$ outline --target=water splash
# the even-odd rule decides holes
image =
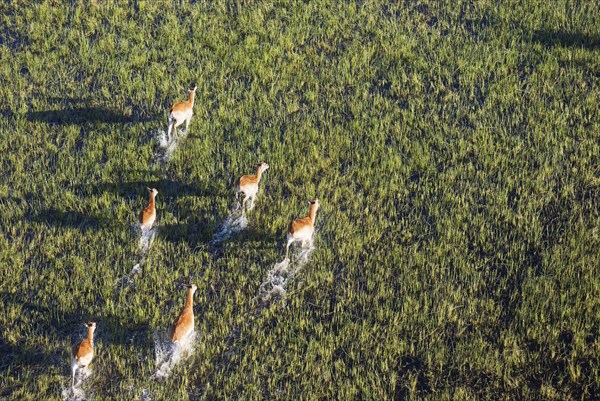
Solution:
[[[152,377],[154,379],[164,379],[168,377],[175,366],[192,354],[196,343],[196,333],[192,332],[183,342],[173,343],[165,333],[157,332],[155,330],[154,335],[155,356],[156,364],[156,370]]]
[[[72,387],[67,387],[62,389],[61,396],[64,401],[84,401],[90,398],[86,393],[80,386],[92,375],[92,371],[88,367],[77,369],[75,376],[75,385]]]
[[[217,244],[229,238],[232,234],[244,230],[248,225],[248,221],[244,211],[240,209],[239,205],[236,201],[236,205],[232,208],[227,218],[224,222],[220,230],[215,234],[213,240],[210,242],[213,244]]]
[[[66,401],[83,401],[87,400],[87,398],[86,394],[82,389],[74,388],[69,388],[67,389],[63,389],[61,395],[63,400]]]
[[[170,142],[167,137],[167,132],[163,130],[156,130],[158,131],[151,132],[149,136],[154,137],[159,146],[159,150],[154,156],[154,162],[160,164],[166,163],[170,161],[174,152],[179,144],[180,140],[187,136],[187,131],[183,130],[177,130],[177,136],[172,132]]]
[[[152,398],[150,397],[149,390],[145,388],[143,388],[141,393],[140,398],[141,401],[152,401]]]
[[[136,275],[141,273],[140,265],[139,263],[135,265],[134,265],[129,275],[132,276]]]
[[[309,256],[315,248],[313,247],[307,249],[303,249],[298,258],[293,261],[286,259],[274,265],[273,268],[268,271],[266,280],[261,285],[259,289],[259,294],[263,302],[280,301],[285,305],[287,294],[286,288],[308,261]]]
[[[144,259],[150,246],[151,245],[155,235],[155,227],[149,230],[145,228],[140,226],[141,233],[139,243],[140,258]]]
[[[132,267],[131,271],[120,278],[117,283],[123,288],[129,287],[134,285],[136,276],[142,273],[141,265],[144,263],[149,249],[153,242],[156,233],[155,228],[149,230],[144,228],[138,224],[132,226],[132,231],[135,231],[139,237],[138,255],[137,256],[138,262]]]
[[[121,287],[130,287],[135,284],[135,276],[139,274],[141,274],[141,270],[140,263],[138,263],[133,266],[131,271],[123,276],[118,280],[118,285],[119,283]]]

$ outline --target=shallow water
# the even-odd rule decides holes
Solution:
[[[81,387],[88,378],[92,375],[92,371],[89,367],[85,367],[87,368],[78,369],[75,375],[75,383],[74,387],[70,387],[71,381],[71,376],[68,382],[69,386],[62,389],[61,394],[63,401],[83,401],[89,399],[89,397],[86,393]]]
[[[147,257],[148,251],[153,242],[156,233],[155,228],[148,230],[143,228],[138,224],[133,227],[139,236],[139,241],[137,259],[137,263],[132,267],[131,271],[120,278],[117,283],[124,287],[129,287],[135,284],[135,280],[136,276],[141,274],[142,270],[141,266]]]
[[[143,391],[142,392],[140,396],[140,401],[152,401],[152,398],[150,397],[149,390],[145,388],[141,390]]]
[[[210,243],[217,244],[229,238],[231,235],[244,229],[248,226],[248,221],[245,213],[241,210],[239,206],[236,201],[236,205],[231,209],[229,215],[222,225],[220,230],[215,234],[213,239]]]
[[[140,257],[142,260],[146,255],[148,250],[154,238],[156,228],[155,227],[149,230],[144,228],[140,227],[141,233],[139,241],[139,245]]]
[[[275,264],[267,273],[267,278],[261,285],[259,289],[259,295],[264,302],[277,301],[282,301],[284,304],[287,296],[287,287],[291,281],[293,281],[302,268],[308,261],[309,256],[315,248],[313,247],[307,249],[303,249],[299,256],[293,260],[285,259],[280,262]]]
[[[196,334],[194,331],[184,342],[176,343],[178,344],[173,343],[165,332],[158,332],[154,331],[154,341],[156,368],[155,372],[152,376],[153,379],[164,379],[169,377],[173,368],[192,354],[196,343]]]
[[[163,130],[158,130],[150,133],[150,136],[155,138],[159,146],[160,151],[154,154],[154,159],[155,163],[163,164],[170,161],[174,152],[178,146],[180,141],[187,136],[187,132],[184,130],[177,130],[178,135],[175,135],[172,133],[170,142],[167,138],[167,132]]]
[[[138,263],[133,266],[131,271],[123,276],[118,280],[118,284],[120,284],[121,288],[129,287],[134,285],[135,283],[135,276],[141,274],[141,270],[140,263]]]

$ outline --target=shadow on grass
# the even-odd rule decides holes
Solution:
[[[65,324],[60,330],[69,334],[59,335],[51,330],[45,331],[49,327],[57,327],[52,323],[36,324],[37,329],[35,335],[41,339],[32,345],[20,343],[15,344],[8,344],[1,334],[0,337],[0,375],[16,378],[27,375],[41,376],[52,367],[60,368],[64,382],[70,384],[70,347],[85,338],[84,319],[77,319],[69,324]],[[95,334],[95,343],[103,346],[112,345],[120,345],[129,349],[128,354],[134,354],[128,368],[136,375],[144,375],[144,360],[152,356],[152,330],[146,325],[133,325],[125,323],[125,319],[119,319],[115,316],[105,317],[101,316],[94,320],[99,324]],[[12,397],[21,387],[17,380],[15,385],[4,387],[0,386],[0,397]],[[96,361],[92,361],[92,370],[96,370],[98,365]],[[61,345],[49,347],[45,346],[48,342]],[[61,388],[57,382],[52,385],[57,391]]]
[[[600,49],[600,35],[590,35],[578,32],[564,32],[545,29],[533,31],[532,38],[533,41],[551,47],[557,46],[564,47],[579,47],[591,50],[596,49]]]
[[[52,124],[78,125],[88,123],[96,123],[119,124],[150,121],[150,118],[131,115],[126,115],[120,112],[100,107],[77,107],[64,109],[37,111],[32,111],[27,113],[28,120]]]
[[[232,242],[242,244],[245,248],[260,249],[271,248],[273,243],[279,242],[283,243],[283,240],[277,236],[277,233],[267,231],[251,226],[242,229],[232,233],[224,239],[220,241],[215,241],[216,233],[223,228],[223,216],[213,217],[216,212],[208,210],[200,216],[195,216],[193,220],[188,221],[184,223],[168,224],[161,224],[158,226],[160,237],[164,240],[175,243],[186,243],[192,247],[206,245],[208,250],[217,258],[222,257],[227,244]],[[183,212],[183,216],[190,214]]]
[[[212,197],[229,196],[220,191],[209,183],[204,184],[196,184],[184,183],[170,179],[154,179],[143,181],[127,181],[111,183],[110,182],[78,185],[73,188],[78,194],[88,196],[96,196],[104,192],[111,192],[126,198],[134,198],[143,197],[147,200],[147,192],[146,188],[156,188],[158,192],[157,198],[161,198],[166,201],[172,201],[182,196]]]
[[[9,368],[12,370],[19,368],[45,367],[54,359],[58,358],[57,354],[52,352],[47,349],[37,348],[27,345],[18,346],[7,343],[4,338],[0,338],[0,351],[3,359],[0,362],[0,373],[5,374]]]
[[[126,182],[81,184],[73,187],[78,196],[83,197],[96,196],[104,192],[111,192],[126,198],[139,200],[139,210],[135,211],[137,215],[145,205],[148,198],[147,187],[158,189],[157,201],[170,212],[181,217],[185,221],[173,224],[163,223],[159,220],[156,226],[161,239],[175,243],[186,243],[192,247],[197,247],[211,240],[214,231],[217,227],[213,217],[216,213],[211,205],[200,213],[196,210],[189,210],[186,206],[186,202],[176,202],[179,198],[187,196],[211,199],[233,196],[233,191],[225,191],[210,181],[199,183],[185,183],[170,179],[153,179],[145,181],[130,181]],[[95,227],[99,227],[109,222],[97,221]],[[77,222],[76,215],[70,218]]]
[[[270,248],[274,243],[280,245],[281,245],[281,249],[285,249],[283,246],[285,239],[285,235],[277,235],[277,232],[268,231],[261,229],[252,224],[252,222],[243,230],[232,235],[232,241],[248,242],[255,243],[257,247],[263,247],[263,244]],[[250,215],[249,219],[253,218]]]
[[[0,377],[9,378],[6,386],[0,386],[0,397],[11,397],[21,389],[20,377],[38,377],[58,367],[65,383],[70,383],[70,347],[85,337],[86,333],[84,323],[88,321],[97,321],[97,329],[95,333],[95,343],[104,347],[116,345],[132,356],[129,366],[134,375],[143,375],[145,360],[152,355],[152,331],[147,322],[134,323],[120,315],[117,311],[104,314],[100,308],[93,314],[84,312],[77,306],[71,310],[63,310],[52,301],[47,305],[26,293],[2,291],[0,295],[0,301],[4,308],[13,305],[12,309],[19,309],[19,316],[12,324],[34,324],[35,332],[23,334],[9,340],[6,330],[0,329]],[[102,371],[102,366],[92,362],[92,371],[97,369],[100,375],[115,375],[114,371]],[[56,392],[61,389],[60,383],[56,381],[52,386]]]
[[[398,376],[402,379],[400,382],[409,382],[412,376],[416,381],[415,390],[419,396],[431,395],[432,391],[428,378],[426,374],[429,369],[425,361],[418,357],[409,355],[405,355],[400,360],[397,369]],[[407,399],[411,397],[407,387],[398,387],[396,395],[400,399]]]
[[[109,221],[104,219],[98,219],[97,217],[75,211],[62,210],[51,208],[36,213],[29,216],[28,219],[31,222],[41,223],[48,226],[63,227],[63,228],[70,227],[79,229],[83,231],[90,230],[98,231],[103,226],[110,226]]]
[[[167,224],[162,224],[158,226],[161,239],[174,243],[186,243],[193,248],[200,246],[204,244],[208,244],[211,239],[215,229],[214,224],[206,218],[185,223]]]
[[[6,339],[2,330],[0,330],[0,375],[6,375],[9,368],[13,375],[21,371],[48,366],[49,363],[58,358],[58,354],[49,349],[41,348],[38,349],[26,344],[20,345],[10,344]],[[20,319],[27,317],[33,317],[46,314],[47,316],[51,310],[47,307],[41,306],[26,300],[21,293],[17,292],[13,293],[3,290],[0,294],[0,298],[2,305],[6,307],[10,304],[15,304],[19,306],[20,310]],[[0,395],[4,395],[1,390]]]
[[[29,111],[26,115],[28,120],[42,122],[50,124],[74,124],[95,123],[120,124],[152,121],[156,118],[149,115],[141,108],[137,105],[133,104],[127,106],[125,110],[93,104],[93,100],[84,98],[56,97],[46,97],[45,99],[51,109]]]
[[[146,340],[151,337],[151,331],[146,323],[131,323],[118,314],[106,314],[100,313],[92,316],[79,310],[66,312],[58,310],[58,308],[40,305],[28,300],[25,295],[18,292],[12,293],[4,290],[0,295],[0,299],[4,305],[14,304],[20,307],[24,314],[31,318],[38,317],[36,325],[39,329],[35,335],[57,336],[72,344],[84,338],[86,331],[84,326],[87,321],[95,321],[98,325],[95,337],[106,343],[127,345],[136,344],[145,344]],[[4,357],[6,352],[15,351],[20,362],[30,365],[39,363],[45,365],[52,361],[48,359],[48,355],[56,357],[57,353],[50,350],[37,349],[33,350],[28,346],[21,347],[8,344],[0,332],[0,349]],[[0,371],[10,366],[5,359],[0,359]],[[40,315],[45,317],[39,319]],[[45,331],[44,327],[50,329]]]
[[[197,190],[191,185],[168,179],[154,179],[152,180],[142,181],[108,182],[104,182],[89,184],[84,184],[78,185],[74,188],[79,195],[94,196],[106,192],[110,192],[126,198],[137,198],[141,197],[147,199],[148,195],[147,188],[156,188],[158,192],[157,198],[172,199],[178,195],[182,196],[191,195],[198,195]]]

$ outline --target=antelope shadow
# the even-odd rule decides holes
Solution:
[[[250,223],[246,228],[238,232],[233,233],[230,240],[238,241],[248,243],[257,248],[264,248],[266,247],[271,248],[275,244],[280,244],[283,250],[285,239],[285,234],[278,230],[278,232],[264,230]]]
[[[130,114],[121,110],[92,104],[92,99],[61,97],[50,97],[45,100],[53,107],[50,109],[29,111],[27,114],[27,120],[50,124],[81,125],[87,123],[95,123],[118,124],[145,122],[156,119],[148,115],[140,107],[133,105],[127,107],[131,110]]]
[[[561,46],[562,47],[582,47],[591,50],[596,49],[600,49],[600,35],[596,34],[594,35],[590,35],[580,32],[566,32],[547,29],[543,29],[532,32],[532,40],[549,47]]]
[[[132,115],[127,115],[117,111],[101,107],[76,107],[72,108],[35,111],[31,111],[27,113],[27,120],[34,121],[50,124],[73,125],[81,125],[87,123],[126,124],[126,123],[145,122],[150,121],[149,117],[143,117]]]
[[[95,321],[99,324],[97,330],[98,337],[113,344],[131,344],[142,340],[139,334],[151,333],[146,324],[142,323],[137,324],[129,322],[121,316],[114,314],[104,314],[90,315],[76,309],[67,311],[62,310],[55,305],[46,305],[19,292],[11,293],[3,290],[0,294],[0,299],[4,305],[14,304],[19,306],[24,313],[44,317],[37,323],[41,334],[52,335],[62,338],[69,338],[71,344],[85,336],[84,322]],[[5,343],[0,334],[0,348],[19,348]],[[0,363],[0,369],[5,368],[3,359]],[[43,327],[50,328],[44,333]],[[37,360],[37,356],[30,358]]]
[[[67,228],[68,227],[80,229],[81,231],[92,230],[97,231],[103,226],[108,226],[112,224],[106,219],[101,219],[95,216],[71,210],[61,210],[54,208],[48,208],[30,215],[26,218],[31,222],[42,223],[51,226]]]
[[[156,188],[158,191],[158,196],[162,198],[171,199],[175,198],[178,194],[180,196],[193,195],[200,195],[199,191],[192,185],[169,179],[152,179],[154,180],[141,181],[106,182],[87,184],[83,184],[76,187],[77,192],[81,192],[90,196],[106,192],[114,193],[126,198],[148,197],[146,188]]]
[[[214,185],[209,182],[204,184],[186,183],[170,179],[153,179],[151,180],[128,181],[112,182],[106,182],[76,185],[74,188],[77,193],[86,196],[94,196],[107,191],[114,193],[126,198],[136,198],[141,196],[147,199],[147,192],[146,188],[156,188],[158,191],[158,197],[168,201],[174,200],[178,197],[185,196],[214,197],[229,196],[230,194],[221,191]],[[234,196],[232,191],[231,196]]]
[[[183,223],[165,224],[160,224],[158,228],[160,235],[163,240],[175,243],[186,243],[193,248],[209,243],[212,238],[215,228],[215,223],[208,218],[203,219],[197,219]]]

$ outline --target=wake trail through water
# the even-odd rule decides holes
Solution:
[[[193,352],[195,341],[195,331],[184,342],[174,345],[166,335],[154,332],[157,370],[151,378],[163,379],[168,377],[173,367]],[[138,224],[131,227],[139,239],[137,257],[138,261],[129,273],[120,278],[117,283],[124,287],[135,285],[135,277],[141,273],[141,266],[147,257],[148,251],[152,244],[156,233],[156,227],[149,230],[142,227]],[[183,130],[178,130],[178,136],[172,135],[171,141],[167,141],[167,136],[165,130],[159,130],[149,133],[158,143],[160,150],[153,155],[152,164],[162,165],[170,161],[174,152],[178,146],[181,139],[187,137],[187,132]],[[63,401],[84,401],[90,398],[80,387],[86,379],[91,376],[92,372],[88,367],[82,369],[78,369],[75,376],[75,386],[62,388],[61,394]],[[152,401],[148,389],[143,389],[141,396],[143,401]],[[237,225],[247,225],[247,221],[237,219],[228,224]]]
[[[143,391],[142,392],[140,398],[141,401],[152,401],[152,398],[150,397],[149,390],[145,388],[141,390]]]
[[[139,243],[139,255],[140,259],[144,259],[146,256],[149,248],[153,241],[155,234],[156,227],[149,230],[141,227],[141,233]]]
[[[172,368],[187,356],[193,352],[195,341],[195,332],[192,333],[185,342],[178,344],[173,344],[165,333],[160,333],[155,331],[154,336],[155,356],[157,369],[151,377],[153,379],[165,379],[170,375]],[[157,165],[160,167],[169,162],[181,139],[187,137],[187,132],[183,130],[179,130],[177,136],[172,133],[172,137],[169,143],[166,131],[162,130],[150,132],[150,137],[154,138],[158,144],[159,150],[153,154],[151,165]],[[130,273],[122,277],[120,281],[123,286],[128,287],[135,284],[134,277],[141,273],[141,266],[145,261],[156,234],[156,227],[149,230],[137,225],[135,229],[139,236],[138,253],[137,257],[138,261],[133,267]],[[140,395],[142,401],[152,401],[149,390],[145,387]]]
[[[160,151],[154,154],[154,164],[164,164],[170,161],[174,152],[178,146],[181,139],[185,138],[187,136],[187,132],[184,130],[178,130],[176,136],[173,132],[171,135],[171,141],[168,141],[167,132],[163,130],[158,130],[150,133],[151,136],[155,138],[159,146]]]
[[[85,401],[90,398],[86,393],[80,386],[92,375],[92,371],[87,366],[86,368],[78,369],[75,378],[75,387],[64,387],[61,392],[61,394],[63,401]]]
[[[293,281],[296,276],[307,262],[309,256],[315,248],[312,247],[308,249],[303,249],[298,258],[293,261],[286,259],[274,265],[267,273],[267,278],[261,285],[259,289],[259,295],[263,302],[267,303],[280,300],[285,305],[287,294],[287,288],[290,282]]]
[[[222,225],[220,230],[215,234],[211,244],[216,245],[229,238],[233,234],[241,231],[248,226],[248,221],[244,211],[240,207],[236,201],[236,204],[230,211],[229,215]]]
[[[287,299],[287,292],[289,284],[293,281],[307,263],[311,254],[316,248],[311,246],[310,248],[302,250],[298,257],[292,260],[286,258],[282,261],[274,265],[267,273],[267,279],[259,286],[259,297],[262,302],[250,312],[255,316],[260,315],[264,309],[274,302],[280,302],[280,306],[285,306]],[[233,334],[231,339],[239,337],[239,326],[236,325],[232,327]],[[234,351],[228,350],[224,352],[224,356]]]
[[[118,282],[123,288],[135,285],[135,277],[142,273],[141,266],[145,261],[150,247],[152,245],[156,232],[156,228],[155,227],[149,230],[142,228],[139,224],[131,227],[139,236],[138,251],[137,258],[138,262],[132,267],[131,271],[120,278]]]
[[[177,343],[173,343],[165,333],[154,331],[154,338],[156,370],[151,378],[160,380],[168,378],[174,367],[193,353],[196,343],[196,332],[194,331],[185,341]]]

